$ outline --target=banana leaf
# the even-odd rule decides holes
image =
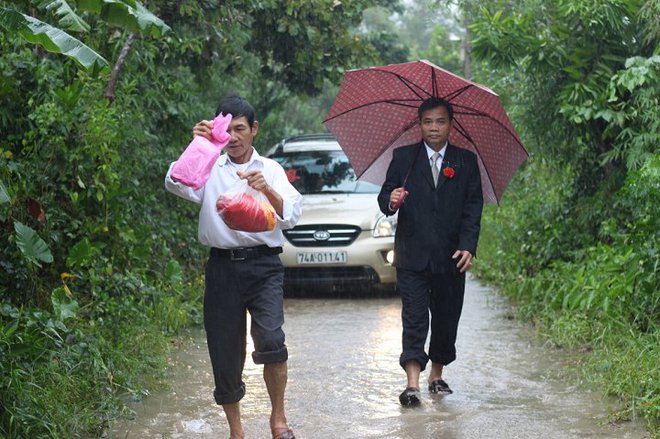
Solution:
[[[100,55],[92,49],[77,39],[62,30],[52,26],[35,18],[12,9],[0,8],[0,26],[11,32],[17,33],[29,42],[40,45],[50,52],[63,54],[75,60],[86,69],[92,68],[95,64],[99,66],[104,66],[109,63]]]

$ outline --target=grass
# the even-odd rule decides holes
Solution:
[[[619,423],[634,420],[642,420],[653,438],[660,438],[660,366],[660,340],[657,331],[642,333],[630,327],[608,324],[606,320],[596,320],[584,314],[547,308],[535,314],[532,319],[536,327],[539,337],[570,354],[572,361],[565,364],[567,378],[575,382],[585,384],[600,390],[605,395],[615,397],[622,403],[609,414],[611,421]],[[521,317],[530,317],[529,310],[520,310]]]
[[[198,299],[184,301],[182,296],[168,295],[141,301],[127,295],[105,300],[100,307],[107,310],[91,316],[68,319],[66,323],[41,310],[18,309],[6,306],[0,310],[0,356],[4,357],[0,369],[0,438],[56,438],[101,437],[112,418],[132,416],[125,403],[127,399],[138,399],[163,386],[168,356],[174,335],[183,328],[195,322],[198,314]],[[199,296],[197,289],[189,295]]]

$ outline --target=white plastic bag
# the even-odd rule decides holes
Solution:
[[[270,231],[274,229],[276,224],[276,217],[277,213],[264,194],[249,187],[245,180],[241,180],[237,185],[227,192],[219,196],[216,202],[216,206],[218,213],[229,228],[240,231],[249,232],[259,232]]]

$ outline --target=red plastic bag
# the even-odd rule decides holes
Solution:
[[[263,194],[257,191],[250,189],[244,182],[245,190],[231,193],[220,194],[216,202],[216,206],[218,213],[229,228],[239,231],[250,232],[259,232],[270,231],[274,229],[276,224],[276,213],[273,207]]]

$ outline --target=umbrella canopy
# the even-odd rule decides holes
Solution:
[[[505,188],[522,162],[528,157],[528,153],[523,146],[496,93],[484,86],[462,78],[425,60],[347,71],[338,94],[324,121],[324,125],[336,138],[348,157],[359,178],[382,185],[395,148],[421,141],[417,110],[421,102],[431,97],[443,98],[452,104],[454,111],[454,120],[449,143],[476,153],[481,173],[484,202],[496,203],[500,200]]]

